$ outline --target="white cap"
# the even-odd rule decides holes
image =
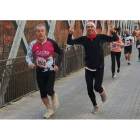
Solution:
[[[86,27],[88,24],[92,24],[94,27],[95,29],[96,27],[96,26],[93,21],[90,21],[86,23]]]

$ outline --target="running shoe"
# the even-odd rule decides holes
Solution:
[[[98,107],[94,107],[92,114],[98,114],[99,110]]]
[[[101,93],[100,94],[102,102],[105,102],[107,98],[105,91],[105,87],[103,85],[103,92]]]
[[[116,74],[112,74],[112,78],[115,78],[116,76]]]
[[[55,92],[52,98],[51,97],[52,101],[52,105],[53,109],[57,109],[59,107],[59,103],[57,94]]]
[[[117,71],[119,74],[120,70],[120,69],[118,69]]]
[[[127,64],[130,65],[131,65],[129,61]]]
[[[44,115],[43,118],[47,118],[51,117],[54,113],[55,112],[51,109],[47,109],[47,111]]]

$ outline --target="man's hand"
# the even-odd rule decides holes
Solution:
[[[30,66],[29,64],[29,70],[33,70],[35,68],[35,64],[33,62]]]
[[[114,30],[114,26],[112,25],[113,24],[108,22],[109,28],[110,26],[110,32],[112,33],[117,31]]]
[[[57,67],[55,64],[54,69],[55,72],[58,71],[58,65]]]
[[[110,31],[111,33],[116,32],[114,29],[113,25],[110,25]]]
[[[116,45],[118,44],[115,42],[111,42]]]
[[[71,27],[70,25],[69,32],[71,34],[75,33],[74,32],[74,25],[72,25]]]

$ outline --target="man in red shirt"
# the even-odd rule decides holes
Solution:
[[[62,60],[62,51],[58,46],[58,45],[55,41],[51,39],[46,37],[46,29],[44,25],[38,24],[35,28],[36,37],[37,39],[31,42],[26,56],[26,60],[29,66],[29,70],[30,68],[31,70],[35,68],[35,64],[33,62],[33,55],[34,55],[37,67],[36,68],[37,81],[41,96],[41,98],[47,109],[47,111],[43,117],[45,118],[49,118],[54,113],[54,109],[57,109],[59,105],[59,103],[57,95],[53,89],[54,88],[55,76],[55,72],[58,71],[58,67],[59,67]],[[56,63],[54,59],[54,54],[57,53],[58,55],[58,60]],[[49,101],[48,94],[51,98],[52,100],[52,104],[53,110],[51,107]]]

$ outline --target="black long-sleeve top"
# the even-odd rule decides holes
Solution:
[[[70,34],[68,35],[67,44],[72,45],[76,44],[80,44],[83,45],[83,46],[85,50],[85,66],[91,69],[97,69],[103,66],[104,66],[104,59],[103,48],[101,44],[103,42],[109,42],[118,41],[119,38],[118,37],[116,33],[114,32],[113,31],[112,36],[110,36],[102,34],[97,34],[97,35],[94,39],[90,39],[85,36],[80,37],[76,39],[72,39],[72,35]]]

